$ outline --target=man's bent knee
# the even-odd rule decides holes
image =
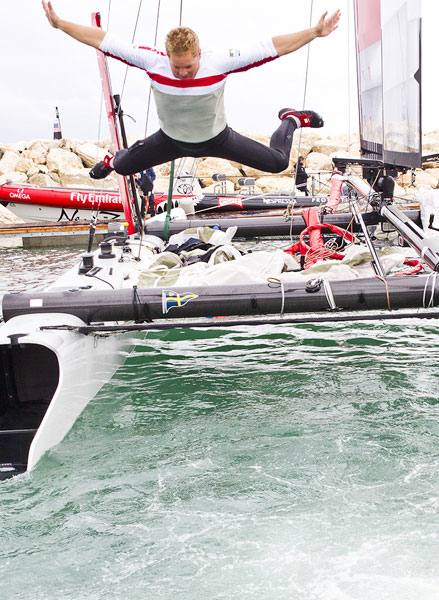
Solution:
[[[288,168],[289,164],[289,158],[284,157],[286,158],[280,158],[275,161],[274,168],[269,170],[273,173],[279,173],[283,171]]]
[[[114,169],[117,173],[121,175],[126,176],[130,175],[134,173],[130,164],[129,156],[129,152],[125,149],[120,149],[115,155],[113,159],[113,165]]]

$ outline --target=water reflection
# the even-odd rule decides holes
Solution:
[[[67,269],[75,264],[78,259],[78,255],[83,251],[79,248],[69,247],[65,248],[24,249],[20,248],[6,249],[0,249],[0,296],[7,292],[31,290],[48,285],[54,281]]]

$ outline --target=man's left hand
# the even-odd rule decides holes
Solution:
[[[337,29],[341,14],[341,10],[338,10],[329,17],[327,17],[328,12],[327,11],[323,14],[315,27],[316,35],[318,37],[326,37],[336,29]]]

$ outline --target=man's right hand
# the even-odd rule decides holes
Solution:
[[[59,29],[80,42],[98,49],[100,44],[105,36],[106,32],[98,27],[93,27],[76,24],[62,19],[56,14],[50,1],[42,0],[43,9],[49,22],[52,27]]]
[[[47,18],[51,26],[55,28],[59,28],[59,24],[60,20],[56,13],[55,12],[50,1],[48,3],[44,0],[42,0],[42,4]]]

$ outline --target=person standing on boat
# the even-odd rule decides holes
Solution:
[[[307,183],[308,175],[305,169],[305,159],[303,156],[299,156],[295,168],[295,176],[296,188],[307,196],[309,196],[309,192],[307,187]]]
[[[154,48],[133,45],[119,40],[113,35],[99,28],[80,25],[61,19],[55,12],[50,2],[43,0],[42,4],[50,24],[79,41],[100,50],[107,55],[144,70],[150,78],[157,108],[160,130],[126,149],[118,151],[113,157],[107,156],[90,170],[91,178],[100,179],[105,177],[113,170],[122,175],[130,175],[183,156],[198,157],[213,156],[238,162],[263,171],[280,172],[288,167],[294,131],[300,127],[323,127],[323,119],[314,111],[283,108],[278,114],[281,124],[271,137],[269,147],[239,134],[227,125],[224,106],[224,86],[228,75],[259,66],[295,51],[319,37],[326,37],[337,28],[340,17],[339,9],[329,17],[324,13],[315,27],[295,33],[281,35],[253,44],[249,47],[219,51],[201,51],[197,34],[188,27],[179,27],[170,31],[166,38],[166,54]]]

